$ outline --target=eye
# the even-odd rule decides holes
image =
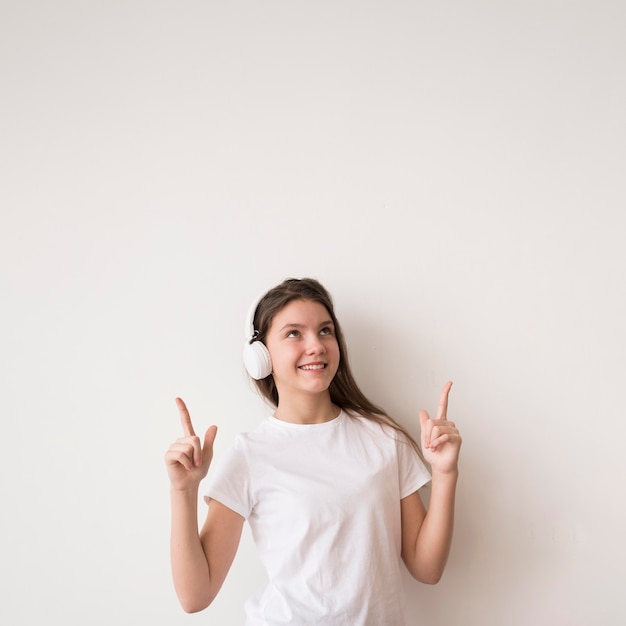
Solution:
[[[333,329],[330,327],[325,327],[320,330],[320,335],[326,336],[334,334],[333,333]]]
[[[293,329],[289,331],[288,332],[286,336],[286,337],[291,338],[296,338],[300,336],[300,331],[295,329]]]

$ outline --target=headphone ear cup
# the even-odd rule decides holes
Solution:
[[[254,341],[253,343],[245,345],[243,355],[244,364],[249,375],[255,380],[259,380],[265,378],[271,374],[272,370],[271,358],[267,347],[260,341]]]

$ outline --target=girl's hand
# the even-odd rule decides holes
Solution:
[[[419,417],[421,425],[421,445],[423,454],[426,460],[431,466],[433,473],[446,474],[456,472],[458,468],[458,460],[462,439],[454,423],[447,420],[448,396],[453,382],[449,382],[444,385],[439,401],[436,419],[431,419],[425,410],[420,411]]]
[[[201,446],[199,437],[195,434],[188,410],[182,399],[176,397],[176,402],[179,410],[184,436],[178,439],[170,446],[165,455],[165,461],[172,488],[179,491],[197,490],[200,482],[207,474],[213,455],[213,444],[217,430],[217,426],[211,426],[205,433],[203,445]]]

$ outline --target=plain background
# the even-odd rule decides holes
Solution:
[[[433,588],[406,580],[409,623],[433,626],[616,626],[626,623],[623,586],[626,528],[623,387],[626,370],[625,330],[626,12],[622,1],[308,2],[291,0],[47,2],[0,2],[0,157],[2,480],[0,622],[14,626],[47,623],[103,625],[243,624],[243,601],[264,579],[247,529],[228,580],[214,605],[201,615],[184,615],[171,586],[168,557],[169,503],[163,452],[180,431],[174,396],[186,399],[198,430],[218,423],[217,455],[268,412],[247,382],[240,359],[245,312],[255,296],[288,276],[316,276],[330,289],[347,336],[355,375],[365,392],[417,435],[419,408],[434,410],[442,383],[454,379],[450,413],[464,435],[455,545],[444,580]]]

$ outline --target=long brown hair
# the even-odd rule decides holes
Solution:
[[[351,372],[344,336],[334,311],[333,301],[329,293],[317,280],[309,278],[295,279],[289,278],[267,292],[259,301],[253,319],[253,325],[256,332],[252,341],[265,341],[268,332],[274,316],[288,304],[295,300],[307,300],[319,303],[326,308],[332,319],[339,348],[340,358],[338,369],[329,387],[331,401],[352,416],[359,415],[376,422],[383,426],[388,426],[405,436],[418,455],[423,458],[420,448],[408,431],[387,414],[383,409],[370,401],[359,388]],[[274,406],[278,406],[279,399],[278,392],[272,374],[265,378],[254,381],[261,395]]]

